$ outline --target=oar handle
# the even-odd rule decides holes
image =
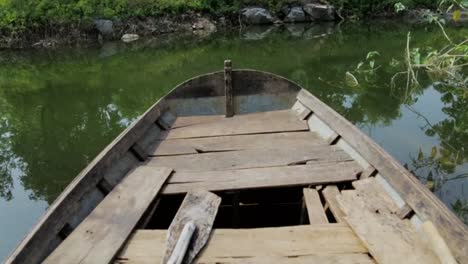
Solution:
[[[174,249],[167,263],[168,264],[181,264],[183,260],[187,250],[190,243],[190,241],[195,231],[196,227],[193,221],[190,221],[185,224]]]

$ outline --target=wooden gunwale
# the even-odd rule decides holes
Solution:
[[[80,199],[84,197],[89,193],[97,189],[97,185],[105,175],[105,173],[129,151],[131,147],[135,144],[151,125],[155,123],[159,117],[162,111],[167,109],[166,100],[177,97],[181,90],[187,89],[196,91],[192,87],[203,81],[210,81],[216,76],[222,75],[224,71],[219,71],[197,76],[183,82],[175,87],[167,94],[161,98],[127,128],[99,153],[87,167],[80,172],[64,190],[51,205],[25,237],[20,241],[18,245],[5,261],[5,264],[16,263],[39,263],[59,245],[62,239],[59,234],[63,227],[69,227],[68,222],[75,212],[78,210]],[[298,85],[283,77],[270,73],[254,70],[247,70],[232,70],[233,75],[238,77],[244,75],[248,78],[256,77],[270,79],[274,82],[293,93],[297,94],[300,89]],[[213,94],[213,92],[208,91],[208,94]],[[223,90],[225,87],[218,87]],[[206,88],[207,84],[201,88]]]

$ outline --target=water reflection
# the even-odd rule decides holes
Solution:
[[[2,213],[0,220],[0,237],[7,240],[0,250],[0,258],[6,254],[29,228],[44,207],[43,200],[49,205],[81,169],[108,143],[135,118],[176,84],[195,75],[221,69],[223,59],[231,58],[237,68],[253,68],[277,73],[300,83],[367,133],[424,181],[432,177],[436,194],[450,207],[460,201],[455,208],[462,214],[466,208],[467,190],[467,175],[468,109],[467,96],[450,87],[431,84],[430,80],[425,80],[427,85],[408,91],[403,85],[392,87],[389,81],[395,71],[388,63],[392,58],[401,59],[407,31],[412,29],[414,45],[437,46],[443,38],[437,28],[410,28],[404,25],[383,24],[370,26],[325,24],[320,26],[294,26],[246,29],[240,32],[219,32],[205,39],[185,37],[138,41],[129,45],[118,43],[108,43],[97,49],[24,52],[0,52],[0,204],[19,214],[33,211],[25,224],[15,228],[6,227],[16,216]],[[358,76],[361,85],[354,87],[346,86],[345,72],[355,69],[357,63],[364,58],[369,50],[378,50],[381,55],[375,62],[382,66],[373,76]],[[455,29],[450,34],[463,36],[468,33],[467,29]]]

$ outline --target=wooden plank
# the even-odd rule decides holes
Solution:
[[[368,254],[358,253],[346,253],[344,254],[315,255],[287,256],[251,256],[230,258],[222,257],[214,257],[210,259],[199,259],[194,263],[203,264],[269,264],[273,263],[288,264],[308,264],[312,263],[329,264],[375,264],[375,262]],[[148,256],[135,256],[130,259],[118,259],[113,263],[120,264],[153,264],[156,262]]]
[[[131,148],[131,150],[139,161],[145,161],[147,159],[148,155],[144,149],[137,143],[135,143]]]
[[[214,229],[210,241],[206,247],[195,261],[197,263],[208,263],[219,260],[233,258],[264,257],[292,257],[312,255],[356,254],[368,252],[349,227],[341,224],[327,224],[325,225],[311,225],[284,227],[244,229]],[[119,263],[135,262],[146,263],[150,260],[154,262],[161,259],[164,253],[166,230],[138,230],[131,238],[115,260]]]
[[[368,178],[372,176],[375,176],[377,173],[376,169],[372,166],[371,165],[369,166],[364,170],[360,176],[360,179],[364,179]]]
[[[321,202],[319,194],[316,189],[304,188],[303,191],[304,198],[307,209],[310,224],[327,224],[328,220],[325,214],[323,206]]]
[[[308,118],[312,112],[310,109],[303,105],[300,101],[295,101],[297,102],[293,105],[292,110],[294,110],[298,116],[300,118],[298,119],[304,120]]]
[[[357,235],[363,242],[369,250],[369,252],[377,262],[382,264],[407,263],[439,263],[436,256],[423,240],[408,220],[402,220],[392,213],[386,212],[383,208],[376,210],[376,204],[382,204],[386,201],[380,201],[380,196],[375,197],[371,200],[362,197],[358,191],[342,191],[341,195],[337,196],[337,200],[346,215],[346,221]]]
[[[400,208],[396,211],[396,215],[401,219],[408,218],[412,217],[410,216],[415,212],[412,209],[412,208],[405,204],[402,208]]]
[[[345,215],[338,204],[336,198],[340,193],[339,189],[334,185],[328,185],[322,192],[322,194],[330,210],[338,223],[345,223],[345,218],[344,220]]]
[[[422,224],[422,229],[424,233],[428,239],[429,243],[434,251],[438,257],[441,263],[448,264],[457,264],[457,262],[453,256],[445,241],[444,240],[440,235],[438,231],[432,223],[432,222],[428,221]]]
[[[106,197],[80,225],[59,245],[57,249],[48,256],[44,263],[106,263],[110,262],[128,237],[140,218],[159,191],[170,174],[172,170],[167,168],[157,168],[139,167],[131,173],[119,184]]]
[[[157,122],[164,130],[168,130],[171,129],[176,119],[177,118],[175,114],[174,114],[170,111],[164,111],[164,113],[158,118]]]
[[[178,128],[196,125],[210,123],[218,122],[223,120],[225,119],[225,115],[203,115],[199,116],[181,116],[177,117],[175,121],[172,125],[171,128],[175,129]]]
[[[167,263],[174,250],[180,236],[187,223],[192,223],[195,227],[195,232],[191,240],[191,242],[183,259],[183,263],[192,263],[192,261],[204,246],[207,242],[211,232],[212,226],[216,216],[219,206],[221,202],[221,198],[212,193],[204,191],[197,192],[188,192],[168,230],[168,238],[166,242],[166,250],[164,254],[163,263]]]
[[[247,134],[268,133],[278,132],[297,131],[304,131],[308,130],[307,121],[299,120],[296,114],[291,110],[282,110],[280,111],[275,111],[237,115],[231,118],[226,118],[217,122],[206,123],[173,129],[165,133],[161,134],[160,139],[194,138],[199,137],[204,137]]]
[[[396,213],[399,209],[397,205],[386,191],[383,186],[379,184],[375,178],[368,178],[352,182],[353,187],[354,187],[359,195],[364,199],[372,202],[372,209],[377,210],[384,211],[388,213]]]
[[[333,132],[333,134],[328,137],[326,141],[329,145],[335,144],[338,140],[340,137],[340,135],[335,132]]]
[[[232,170],[201,172],[175,172],[171,177],[162,192],[165,194],[182,193],[198,190],[208,190],[212,191],[225,190],[232,190],[268,187],[292,186],[311,185],[352,181],[356,179],[361,166],[354,162],[342,162],[317,165],[302,165],[282,167],[255,168],[253,169]]]
[[[326,145],[326,142],[313,132],[305,131],[307,132],[292,132],[265,134],[242,135],[198,138],[163,140],[159,142],[157,147],[151,155],[156,156],[191,154],[196,154],[197,152],[207,152],[226,151],[252,149],[265,148],[281,148],[286,147],[290,148],[297,147],[313,147],[316,145]]]
[[[409,172],[397,161],[371,139],[352,124],[328,106],[307,91],[303,89],[298,93],[298,100],[308,107],[325,122],[334,129],[354,148],[372,165],[376,168],[405,201],[422,219],[432,221],[452,249],[455,256],[460,263],[468,263],[468,227],[456,216],[432,193],[424,186]]]
[[[241,263],[246,264],[269,264],[273,263],[292,264],[307,264],[311,263],[330,264],[374,264],[373,259],[366,254],[356,253],[358,254],[342,254],[320,255],[310,255],[289,257],[279,256],[274,256],[258,257],[254,256],[250,257],[222,258],[215,258],[214,260],[206,261],[201,261],[197,263],[201,264],[230,264],[228,263],[237,264]]]
[[[348,161],[352,159],[342,150],[334,146],[316,146],[314,147],[289,148],[273,149],[260,149],[233,151],[214,153],[205,153],[192,155],[166,156],[156,157],[148,160],[147,165],[151,166],[170,167],[178,172],[185,171],[206,171],[253,168],[279,166],[284,166],[298,164],[304,164],[308,161],[321,162],[331,162]]]
[[[225,113],[226,117],[232,117],[234,114],[233,93],[232,80],[232,63],[229,59],[224,62],[224,75],[225,95]]]

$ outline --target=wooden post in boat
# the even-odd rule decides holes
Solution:
[[[224,72],[225,90],[226,110],[226,117],[232,117],[234,114],[233,104],[232,77],[232,64],[231,60],[225,60],[224,65]]]

